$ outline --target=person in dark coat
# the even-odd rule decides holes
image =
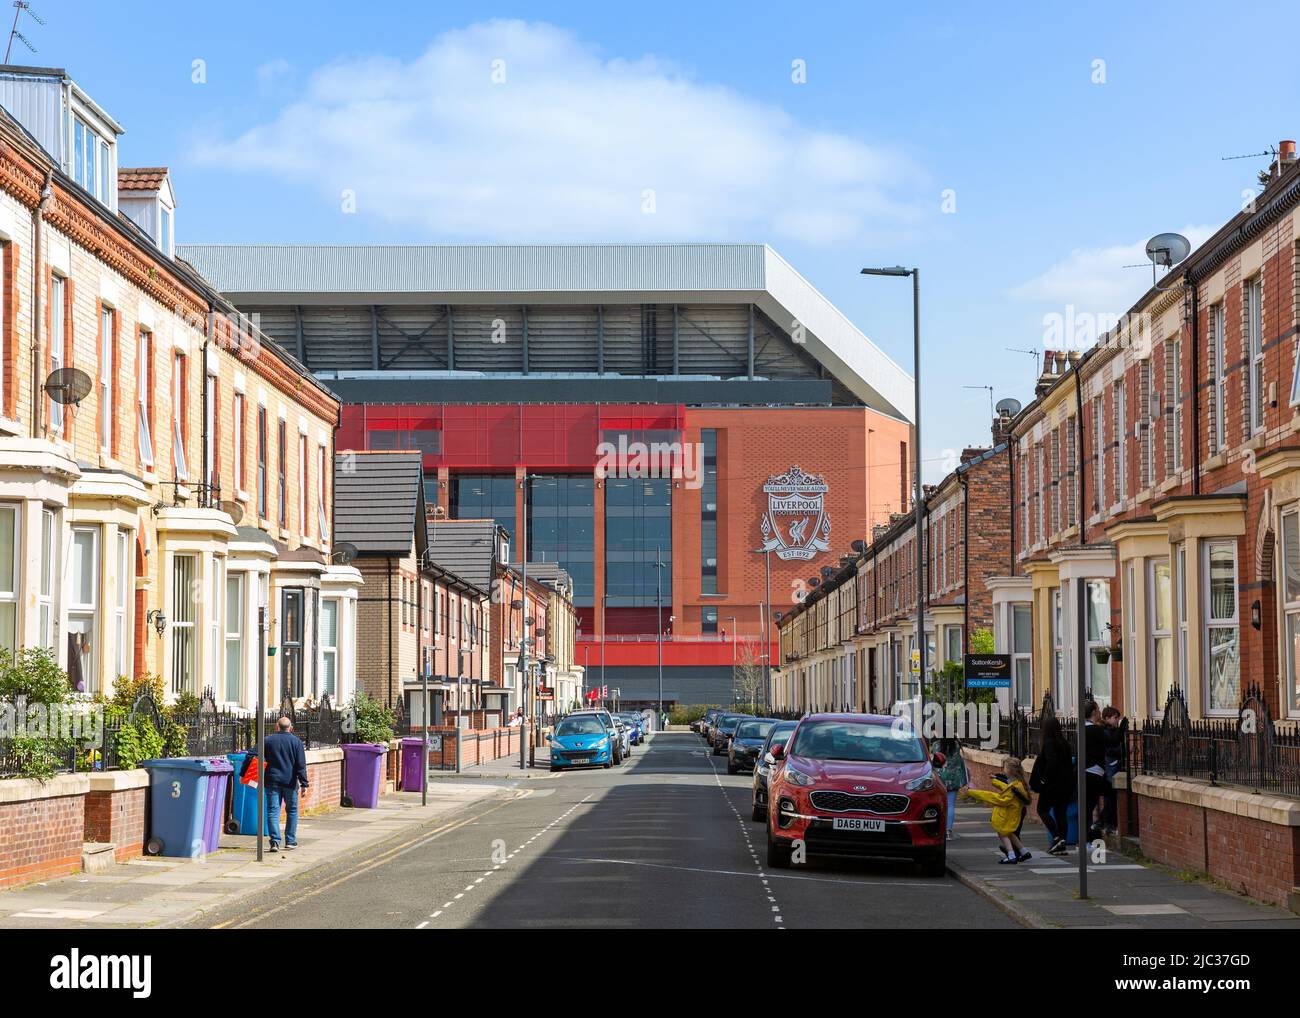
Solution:
[[[1087,799],[1084,810],[1080,810],[1078,820],[1081,832],[1084,824],[1088,825],[1088,838],[1091,842],[1101,837],[1101,829],[1094,816],[1098,804],[1109,789],[1110,784],[1106,777],[1105,761],[1106,753],[1106,739],[1099,705],[1093,700],[1087,700],[1084,705],[1082,715],[1084,719],[1085,775],[1085,788]]]
[[[1068,828],[1067,810],[1075,795],[1075,782],[1072,750],[1054,713],[1043,721],[1040,749],[1033,766],[1029,788],[1038,794],[1037,812],[1049,835],[1049,853],[1056,855],[1065,854]]]
[[[303,743],[292,731],[292,720],[282,716],[277,723],[278,731],[265,739],[265,765],[262,776],[266,784],[267,815],[271,853],[278,852],[281,838],[280,823],[281,802],[287,809],[287,821],[284,833],[285,850],[297,848],[298,794],[309,787],[306,758]]]
[[[1105,752],[1105,776],[1107,784],[1102,811],[1102,825],[1108,833],[1115,833],[1117,829],[1117,793],[1114,786],[1115,775],[1120,771],[1126,769],[1125,755],[1127,730],[1122,714],[1118,708],[1109,705],[1102,710],[1102,724]]]

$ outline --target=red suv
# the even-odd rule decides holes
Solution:
[[[769,778],[768,815],[768,864],[775,868],[789,868],[796,848],[809,855],[891,856],[909,858],[921,864],[927,875],[942,876],[945,872],[945,834],[946,792],[935,771],[944,763],[940,753],[932,759],[924,739],[900,718],[863,714],[814,714],[803,717],[783,745],[773,745],[770,752],[776,763]]]

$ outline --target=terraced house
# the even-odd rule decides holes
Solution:
[[[888,712],[896,702],[920,696],[920,675],[912,669],[912,655],[917,649],[915,517],[910,513],[897,513],[873,530],[870,542],[857,541],[836,568],[828,567],[807,581],[796,607],[779,618],[781,668],[773,675],[774,705],[784,711],[831,709]],[[1010,561],[1009,455],[1005,431],[1010,419],[1001,416],[995,423],[991,447],[965,449],[956,468],[937,485],[926,488],[923,520],[925,615],[928,670],[963,661],[969,632],[995,626],[995,602],[988,581]],[[1018,683],[1029,687],[1028,662],[1019,661],[1015,670]]]
[[[160,674],[171,697],[211,689],[219,703],[247,707],[256,700],[259,607],[268,609],[268,642],[279,649],[267,669],[267,699],[320,697],[348,686],[350,620],[360,578],[354,568],[331,564],[332,461],[339,402],[295,361],[274,348],[188,265],[173,258],[176,200],[166,168],[131,169],[119,165],[120,126],[61,70],[0,66],[0,430],[0,648],[48,647],[84,693],[110,692],[120,676]]]
[[[1048,353],[1035,401],[1018,414],[1012,429],[1015,488],[1015,570],[993,581],[1008,601],[1031,615],[1034,698],[1050,690],[1058,708],[1075,709],[1079,672],[1093,695],[1135,717],[1159,717],[1176,685],[1193,717],[1235,717],[1249,687],[1257,685],[1273,717],[1300,718],[1300,300],[1300,253],[1296,228],[1300,175],[1294,143],[1284,142],[1261,195],[1150,289],[1122,320],[1083,356]],[[1000,649],[1010,650],[1013,633],[999,633]]]

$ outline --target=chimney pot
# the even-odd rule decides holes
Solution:
[[[1282,163],[1292,162],[1296,160],[1296,142],[1293,140],[1282,140],[1279,144],[1279,161]]]

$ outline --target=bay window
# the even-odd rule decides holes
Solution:
[[[1062,592],[1059,587],[1051,589],[1051,639],[1053,651],[1053,674],[1054,682],[1053,695],[1054,703],[1059,710],[1067,701],[1065,658],[1063,644],[1063,617]]]
[[[1236,541],[1206,541],[1203,555],[1205,630],[1205,663],[1204,674],[1207,712],[1236,712],[1240,702],[1239,628],[1238,623]]]

